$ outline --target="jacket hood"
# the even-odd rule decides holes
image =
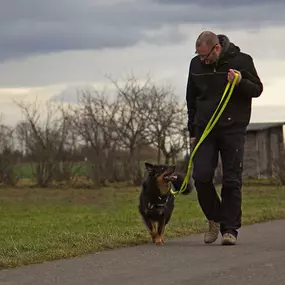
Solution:
[[[225,35],[222,34],[218,35],[219,40],[222,47],[222,52],[221,50],[220,58],[226,57],[230,57],[233,56],[239,52],[240,52],[240,48],[230,41],[228,37]]]

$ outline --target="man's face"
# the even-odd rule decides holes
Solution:
[[[197,48],[196,53],[200,57],[201,61],[207,64],[209,64],[213,63],[217,60],[220,53],[221,47],[220,45],[208,46],[206,44],[202,44]]]

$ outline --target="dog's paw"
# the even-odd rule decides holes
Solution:
[[[155,240],[155,244],[158,246],[165,244],[164,243],[163,239],[162,238],[158,238]]]

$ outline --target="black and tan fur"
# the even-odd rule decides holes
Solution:
[[[170,191],[171,187],[174,187],[175,192],[179,190],[182,184],[184,177],[181,173],[175,173],[175,165],[151,164],[146,162],[145,167],[147,171],[147,175],[142,184],[142,189],[139,200],[139,211],[149,232],[153,242],[157,245],[160,245],[164,243],[164,239],[163,239],[165,227],[170,220],[174,209],[174,195]],[[190,193],[193,187],[189,184],[186,192]]]

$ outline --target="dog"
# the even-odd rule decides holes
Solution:
[[[170,221],[174,208],[174,196],[170,191],[172,186],[174,191],[178,191],[183,183],[184,175],[181,173],[175,173],[175,165],[155,164],[145,162],[145,166],[147,174],[142,184],[142,189],[139,198],[139,212],[142,217],[151,237],[153,243],[160,245],[164,244],[164,239],[163,239],[165,227]],[[192,192],[192,185],[189,183],[185,192],[190,193]]]

